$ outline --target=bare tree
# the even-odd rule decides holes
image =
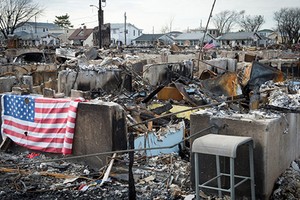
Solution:
[[[212,20],[217,30],[218,29],[220,33],[221,34],[226,33],[231,31],[234,26],[238,23],[241,17],[245,12],[244,10],[239,12],[235,11],[225,10],[213,16]]]
[[[166,33],[169,31],[169,28],[167,24],[161,27],[161,33],[165,34]]]
[[[283,43],[287,43],[291,44],[298,41],[300,38],[300,8],[283,8],[278,11],[274,13],[274,19],[277,23],[277,27],[283,39]]]
[[[247,15],[242,18],[239,23],[242,29],[243,27],[244,31],[251,32],[257,32],[265,22],[264,17],[261,15],[257,15],[253,16]]]
[[[173,23],[175,17],[173,16],[171,16],[169,20],[170,25],[169,30],[170,33],[172,31],[172,27]]]
[[[1,0],[0,13],[0,30],[5,38],[7,39],[9,34],[13,34],[16,28],[17,28],[26,22],[27,22],[35,16],[39,14],[41,14],[42,10],[38,4],[33,2],[33,0]]]

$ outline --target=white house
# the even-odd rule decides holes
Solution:
[[[142,35],[142,29],[137,28],[137,27],[132,24],[128,23],[126,23],[126,31],[127,29],[126,36],[126,43],[125,40],[125,24],[123,23],[111,23],[111,40],[112,44],[115,44],[120,45],[124,44],[128,45],[133,43],[131,42],[138,37]]]
[[[36,45],[36,46],[41,44],[48,45],[59,45],[60,40],[57,40],[58,35],[66,33],[65,32],[65,30],[57,25],[53,23],[32,22],[26,22],[17,28],[14,32],[14,34],[18,36],[21,41],[22,44],[26,46]]]
[[[57,25],[53,23],[34,22],[27,22],[22,25],[23,26],[18,27],[15,31],[15,33],[25,31],[23,32],[39,34],[44,33],[44,34],[53,33],[64,33],[64,30],[60,27]]]

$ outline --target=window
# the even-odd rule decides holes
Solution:
[[[135,36],[135,30],[133,30],[133,36]]]

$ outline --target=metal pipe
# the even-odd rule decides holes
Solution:
[[[212,128],[216,126],[214,125],[212,125],[193,134],[188,137],[185,138],[179,142],[169,146],[159,147],[146,148],[136,149],[119,150],[115,151],[104,152],[89,154],[77,156],[73,156],[55,159],[44,160],[35,162],[27,163],[21,163],[13,165],[1,165],[0,168],[11,167],[16,166],[20,166],[34,164],[49,162],[53,162],[65,160],[70,160],[83,158],[100,156],[101,155],[105,155],[117,153],[126,153],[138,151],[156,150],[161,149],[167,149],[172,148],[180,144],[181,143],[186,141],[200,134],[201,133],[211,129]]]
[[[212,14],[216,1],[217,0],[214,0],[214,2],[211,9],[210,14],[208,18],[208,19],[205,30],[204,35],[201,42],[200,47],[201,47],[200,50],[198,57],[198,68],[199,66],[200,55],[203,50],[203,44],[205,37],[206,36],[209,23],[212,16]]]

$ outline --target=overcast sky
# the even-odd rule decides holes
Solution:
[[[150,33],[154,30],[155,34],[161,32],[162,27],[168,25],[173,21],[172,26],[172,30],[184,31],[188,28],[198,28],[202,22],[202,26],[205,27],[214,0],[106,0],[106,6],[103,7],[104,13],[104,23],[124,23],[124,13],[127,12],[127,22],[133,24],[139,28],[143,29],[143,33]],[[99,0],[33,0],[40,4],[44,9],[43,15],[37,18],[37,22],[52,22],[55,20],[55,16],[60,16],[68,13],[70,17],[70,20],[74,28],[79,28],[83,23],[89,28],[97,27],[97,8],[88,6],[91,5],[99,5]],[[245,10],[247,15],[263,15],[266,21],[262,28],[275,28],[275,23],[273,19],[274,13],[284,7],[300,7],[300,0],[217,0],[213,11],[213,15],[225,10],[234,10],[238,11]],[[212,21],[209,26],[210,28],[214,27]]]

